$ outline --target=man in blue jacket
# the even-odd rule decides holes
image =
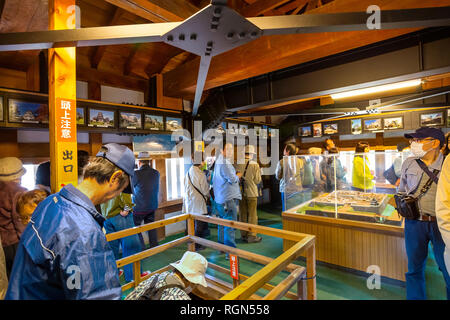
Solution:
[[[217,211],[220,218],[230,220],[237,221],[239,202],[242,198],[239,184],[242,173],[236,171],[232,164],[234,152],[232,143],[226,143],[222,152],[216,159],[213,178],[213,187]],[[236,247],[235,234],[235,229],[228,227],[218,226],[218,242],[232,247]],[[226,253],[226,260],[230,256]]]
[[[143,222],[147,224],[155,221],[155,211],[158,207],[158,201],[160,178],[160,173],[150,166],[150,154],[147,152],[140,152],[138,155],[139,169],[135,171],[132,179],[133,195],[132,199],[135,204],[133,211],[133,217],[135,225],[138,226]],[[157,234],[157,229],[148,230],[148,233],[150,248],[154,247],[158,245]],[[139,234],[144,251],[145,246],[142,234]]]
[[[134,169],[134,153],[127,147],[112,143],[103,146],[95,158],[85,167],[84,180],[77,188],[70,184],[61,189],[58,193],[51,195],[41,202],[34,212],[30,222],[22,235],[14,263],[7,292],[5,299],[52,299],[121,299],[121,290],[115,258],[102,230],[104,219],[94,207],[119,195],[128,185]]]

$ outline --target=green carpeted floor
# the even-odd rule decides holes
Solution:
[[[317,272],[317,299],[322,300],[401,300],[406,298],[406,290],[404,286],[388,280],[381,280],[381,289],[367,289],[367,277],[317,262],[316,268]],[[427,294],[429,299],[446,299],[445,283],[441,273],[438,268],[430,247],[426,270]],[[261,235],[263,239],[260,243],[251,244],[240,242],[240,232],[236,230],[237,248],[274,258],[282,254],[282,239],[269,236]],[[154,271],[180,259],[187,249],[187,245],[183,245],[158,254],[142,261],[142,270]],[[270,209],[266,211],[258,210],[259,225],[282,229],[280,210],[274,210]],[[206,257],[208,261],[224,267],[229,268],[229,261],[225,259],[225,255],[211,249],[206,249],[198,252]],[[240,259],[240,273],[250,277],[264,266],[246,260]],[[227,275],[208,269],[207,273],[226,281],[231,282],[231,278]],[[271,280],[270,284],[278,284],[288,274],[284,272]],[[208,240],[217,241],[217,226],[211,226],[211,235]],[[185,235],[184,233],[167,237],[163,242],[168,242]],[[256,293],[263,296],[268,292],[263,289]],[[304,266],[304,261],[299,260],[294,263]],[[296,292],[295,285],[291,290]],[[121,281],[124,285],[124,280],[122,275]],[[124,297],[130,292],[124,292]]]

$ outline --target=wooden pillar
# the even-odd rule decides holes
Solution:
[[[39,60],[39,56],[37,55],[34,59],[34,60],[30,67],[28,68],[26,76],[27,78],[27,89],[33,91],[40,91],[40,77]]]
[[[100,133],[89,133],[89,139],[90,151],[89,151],[91,156],[95,156],[100,149],[102,145],[102,134]]]
[[[306,262],[307,292],[307,299],[310,300],[316,300],[316,264],[315,245],[312,245],[307,249],[306,254]]]
[[[88,99],[92,100],[96,100],[100,101],[101,99],[101,86],[99,83],[90,81],[89,83],[88,81]]]
[[[195,236],[195,221],[193,217],[190,217],[187,221],[187,231],[189,236]],[[194,242],[190,242],[188,245],[188,250],[191,251],[195,252],[195,244]]]
[[[0,158],[7,157],[19,157],[19,149],[17,141],[17,130],[0,129]]]
[[[61,48],[49,49],[49,121],[50,142],[51,186],[52,192],[58,192],[62,186],[70,183],[76,186],[77,182],[77,143],[76,120],[76,47]],[[49,30],[75,29],[75,0],[49,0]]]

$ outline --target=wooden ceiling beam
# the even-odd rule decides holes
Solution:
[[[136,55],[141,45],[142,44],[133,44],[131,50],[129,57],[128,56],[127,60],[124,65],[124,69],[123,74],[126,75],[130,75],[131,73],[131,66],[132,62]]]
[[[95,69],[97,69],[104,54],[106,50],[107,46],[96,46],[91,57],[91,67]],[[110,20],[109,25],[117,25],[122,16],[124,12],[121,8],[116,8],[112,17]]]
[[[115,74],[115,73],[100,71],[93,68],[85,67],[77,65],[76,76],[77,76],[77,80],[95,83],[127,89],[140,91],[143,92],[147,92],[148,86],[148,81],[143,79],[138,79],[134,77]]]
[[[254,17],[258,16],[279,6],[290,1],[291,0],[259,0],[248,6],[243,8],[240,12],[243,16],[250,17]]]
[[[187,18],[196,13],[199,9],[193,5],[188,1],[182,0],[169,0],[171,1],[163,0],[104,0],[136,15],[154,22],[171,22],[182,21]]]
[[[293,10],[295,11],[291,14],[296,14],[307,4],[309,0],[296,0],[291,2],[290,2],[283,6],[282,7],[271,10],[264,13],[265,16],[269,16],[284,15],[288,12]]]
[[[286,35],[263,37],[217,56],[212,59],[205,86],[205,90],[288,67],[335,54],[395,37],[418,30],[419,29],[396,29],[392,30],[376,30],[306,34]],[[166,96],[177,97],[188,97],[195,92],[199,63],[198,57],[163,75],[164,79],[164,92]],[[370,0],[335,0],[307,13],[338,13],[354,11],[365,12],[368,5],[372,4]],[[377,4],[383,10],[445,6],[450,6],[450,0],[443,0],[437,3],[433,0],[405,0],[400,3],[396,1],[386,0],[380,0]]]

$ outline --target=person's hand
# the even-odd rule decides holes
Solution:
[[[239,171],[237,171],[236,174],[240,180],[241,176],[242,178],[242,173]]]
[[[126,217],[129,213],[131,211],[121,210],[120,213],[121,216]]]

